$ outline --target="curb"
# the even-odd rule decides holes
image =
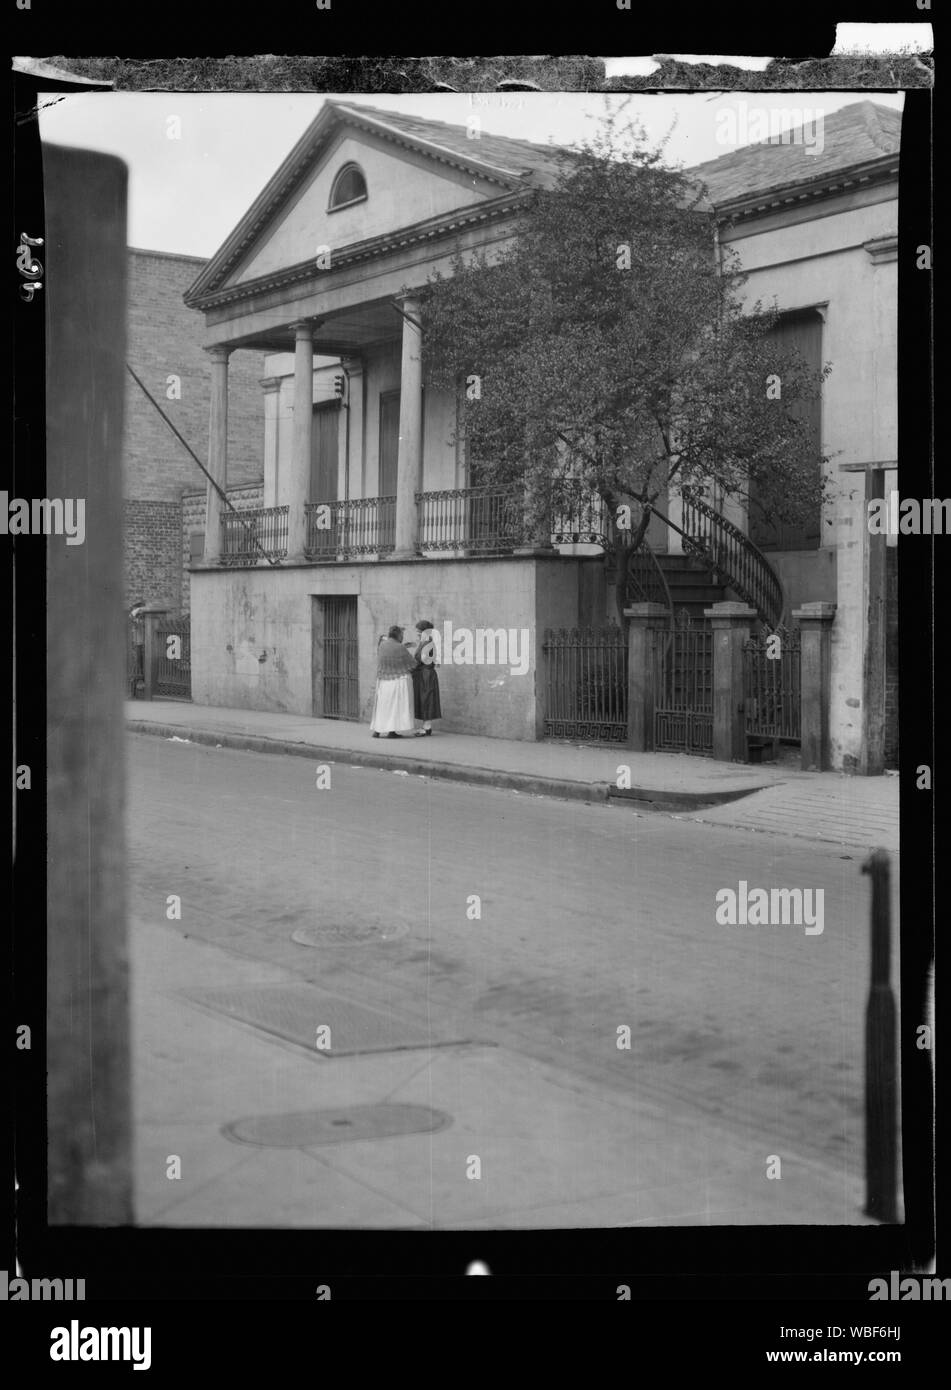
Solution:
[[[374,752],[288,741],[249,734],[222,733],[179,725],[166,725],[151,721],[130,719],[125,722],[128,732],[189,741],[196,744],[237,750],[304,757],[309,759],[406,773],[557,798],[607,804],[613,802],[630,803],[635,809],[660,811],[701,810],[740,799],[763,788],[759,786],[726,792],[696,793],[635,788],[622,790],[609,783],[550,778],[528,773],[508,772],[468,765],[415,759],[409,756],[392,755],[382,756]]]

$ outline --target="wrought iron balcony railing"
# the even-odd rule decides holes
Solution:
[[[305,552],[310,559],[329,560],[351,556],[388,553],[394,548],[396,496],[387,496],[309,503],[306,507],[307,526]]]
[[[231,566],[252,565],[264,560],[270,561],[283,559],[287,556],[288,506],[267,508],[246,508],[234,512],[226,511],[221,515],[222,533],[222,545],[219,564]]]
[[[527,545],[522,486],[516,485],[493,485],[416,493],[419,519],[419,544],[422,551],[463,550],[470,552],[506,552]]]

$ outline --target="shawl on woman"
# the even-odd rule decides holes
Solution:
[[[377,661],[377,675],[380,680],[402,676],[410,673],[415,665],[414,658],[403,645],[394,639],[388,637],[383,639],[378,648]]]

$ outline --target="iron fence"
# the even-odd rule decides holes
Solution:
[[[744,646],[744,657],[746,731],[748,736],[799,742],[801,738],[801,637],[799,629],[781,626],[772,632],[764,631],[751,637]]]
[[[283,559],[287,556],[288,506],[267,508],[249,508],[233,512],[227,511],[222,514],[222,547],[219,563],[233,566],[254,564],[262,560]]]
[[[712,756],[713,748],[713,633],[709,621],[694,625],[686,611],[682,610],[671,626],[656,629],[653,636],[655,685],[654,700],[654,749]]]
[[[600,742],[626,742],[628,733],[627,704],[627,665],[628,647],[626,633],[615,624],[604,628],[547,629],[542,647],[546,658],[546,683],[545,736]]]
[[[171,698],[191,699],[190,615],[164,614],[155,626],[154,665],[154,695]]]

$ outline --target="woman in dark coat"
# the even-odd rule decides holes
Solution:
[[[433,623],[428,620],[419,620],[416,625],[420,640],[413,654],[416,662],[412,672],[415,720],[423,722],[423,728],[416,730],[417,736],[430,736],[432,732],[432,721],[441,718],[439,683],[435,667],[435,649],[433,639]]]

